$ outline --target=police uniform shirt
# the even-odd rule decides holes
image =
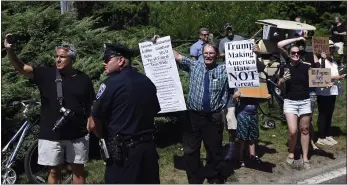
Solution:
[[[111,76],[102,83],[96,96],[96,101],[93,108],[92,116],[100,120],[107,125],[108,137],[118,134],[125,136],[134,136],[154,132],[154,117],[160,110],[159,103],[156,94],[156,88],[149,78],[133,69],[132,67],[126,67],[120,72],[111,74]]]

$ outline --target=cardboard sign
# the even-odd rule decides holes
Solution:
[[[322,52],[326,52],[324,53],[329,54],[329,38],[327,37],[312,37],[312,45],[313,53],[317,53],[317,54]]]
[[[309,76],[309,87],[326,87],[330,85],[331,81],[331,69],[329,68],[312,68],[308,70]]]
[[[261,83],[259,85],[261,86],[257,87],[252,87],[242,88],[238,88],[238,89],[241,93],[241,97],[259,98],[267,98],[269,94],[268,92],[268,88],[266,83]]]

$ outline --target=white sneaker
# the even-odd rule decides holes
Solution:
[[[335,145],[333,143],[326,139],[320,139],[320,137],[317,141],[317,144],[323,145],[327,145],[330,146]]]
[[[337,141],[332,138],[334,137],[328,136],[330,137],[326,137],[326,141],[327,140],[335,145],[335,144],[339,143]]]

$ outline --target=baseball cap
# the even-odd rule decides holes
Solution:
[[[229,28],[233,29],[232,28],[232,24],[230,23],[226,23],[224,26],[224,28],[225,30]]]

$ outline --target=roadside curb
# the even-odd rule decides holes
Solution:
[[[337,177],[341,175],[346,174],[346,154],[344,154],[342,158],[342,156],[336,159],[337,161],[328,165],[323,166],[305,171],[299,171],[291,176],[287,178],[283,178],[278,181],[277,183],[286,184],[294,184],[292,183],[299,184],[310,184],[315,183],[313,184],[319,183],[322,179],[329,180],[325,178],[327,178],[330,176],[337,176]]]
[[[298,182],[297,184],[317,184],[333,179],[341,176],[346,174],[346,167],[342,167],[344,168],[339,168],[339,169],[324,173],[325,174],[318,175],[314,177],[307,179],[303,181]]]

